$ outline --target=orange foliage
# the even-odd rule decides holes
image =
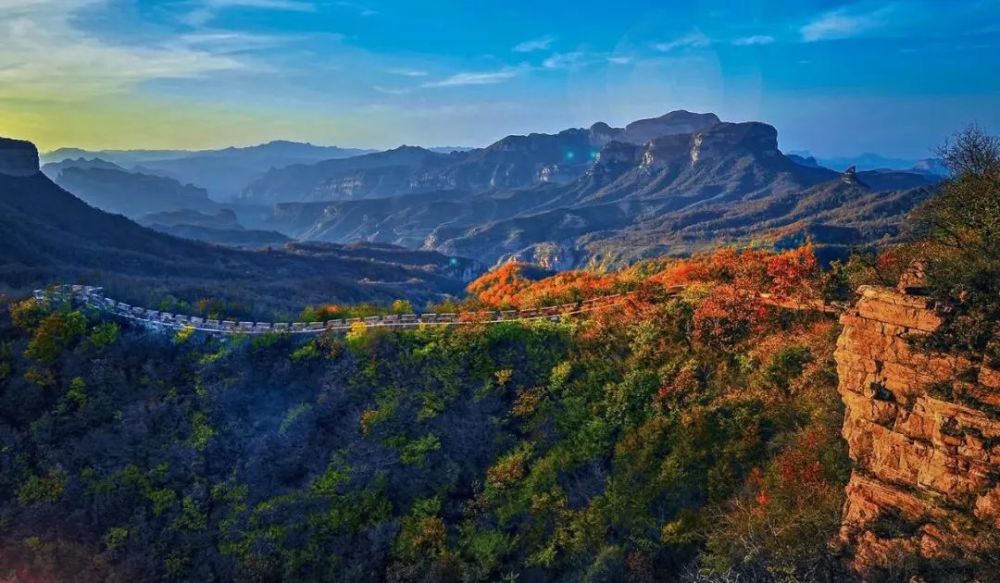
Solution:
[[[770,290],[774,295],[780,298],[801,297],[813,294],[816,290],[814,286],[820,271],[818,261],[811,243],[803,246],[768,258],[766,264],[767,274],[771,281]]]
[[[605,275],[586,272],[565,272],[533,283],[525,292],[522,301],[525,306],[540,306],[567,303],[612,294],[619,278],[615,275]]]
[[[520,303],[519,296],[530,286],[531,282],[523,273],[528,266],[521,263],[510,262],[483,275],[468,285],[467,291],[478,298],[480,302],[489,307],[497,308],[518,307]]]
[[[764,282],[766,273],[766,260],[770,253],[758,250],[738,250],[731,248],[722,248],[710,253],[696,255],[688,259],[678,260],[651,279],[667,285],[679,285],[696,282],[732,283],[759,289]]]
[[[524,275],[530,266],[518,263],[508,263],[476,279],[466,289],[486,307],[497,309],[511,308],[516,309],[573,302],[614,293],[614,289],[620,280],[617,274],[598,274],[580,271],[564,272],[536,281],[532,280]]]
[[[530,278],[532,266],[520,263],[508,263],[482,276],[470,284],[467,289],[483,307],[490,309],[521,309],[569,303],[631,291],[640,304],[648,303],[655,294],[652,290],[695,283],[708,284],[715,289],[696,314],[696,325],[700,332],[700,339],[706,342],[730,344],[740,337],[745,337],[765,315],[756,294],[769,293],[780,299],[798,299],[815,298],[819,294],[821,270],[812,245],[807,244],[802,247],[779,253],[764,250],[724,248],[685,259],[665,260],[656,266],[658,273],[637,277],[630,269],[619,273],[603,274],[581,271],[565,272],[537,280]],[[618,309],[629,309],[627,302]]]
[[[708,345],[730,347],[737,345],[747,339],[757,328],[767,315],[767,311],[756,292],[745,287],[723,283],[714,288],[711,293],[694,312],[693,323],[696,339]]]
[[[709,283],[732,284],[742,289],[757,292],[769,292],[780,297],[786,297],[803,294],[814,295],[820,270],[813,246],[809,244],[780,254],[761,250],[739,250],[728,248],[675,261],[649,280],[669,286],[693,283]]]

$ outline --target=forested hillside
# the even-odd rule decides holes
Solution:
[[[836,530],[849,465],[838,432],[842,414],[831,357],[837,328],[828,315],[777,311],[756,301],[755,291],[817,295],[837,277],[820,274],[809,247],[780,255],[726,251],[688,261],[647,263],[614,276],[560,275],[533,282],[516,266],[473,283],[469,306],[554,303],[619,290],[638,291],[624,309],[579,321],[521,323],[388,333],[362,329],[305,342],[281,335],[225,340],[185,334],[167,338],[69,310],[44,311],[32,303],[13,303],[2,317],[0,489],[5,565],[38,575],[75,573],[82,579],[395,580],[659,580],[663,573],[786,573],[812,576],[834,568],[825,543]],[[683,295],[665,302],[659,290],[680,282],[690,286]]]

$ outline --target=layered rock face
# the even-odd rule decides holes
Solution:
[[[836,353],[840,393],[846,406],[843,430],[855,468],[849,482],[839,541],[852,561],[852,567],[866,578],[927,575],[927,565],[961,562],[991,556],[1000,520],[1000,373],[982,361],[944,354],[925,353],[911,342],[931,333],[943,322],[930,299],[886,288],[864,287],[857,305],[841,317],[843,328]]]
[[[37,149],[31,142],[4,138],[0,138],[0,174],[22,177],[31,176],[39,172],[39,159]]]

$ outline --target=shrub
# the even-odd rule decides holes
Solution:
[[[84,333],[86,329],[86,318],[79,312],[60,313],[52,313],[43,319],[35,330],[26,352],[28,356],[44,364],[52,364],[59,358],[60,353]]]
[[[107,322],[95,326],[88,335],[88,339],[93,346],[99,350],[103,349],[113,344],[118,340],[120,333],[120,329],[118,325],[112,322]]]
[[[66,474],[60,469],[53,469],[43,476],[33,475],[17,490],[17,501],[23,505],[45,502],[56,502],[62,499],[65,490]]]
[[[755,292],[729,284],[724,284],[716,287],[694,312],[693,323],[696,339],[709,346],[726,347],[733,347],[745,341],[763,320],[768,313]]]

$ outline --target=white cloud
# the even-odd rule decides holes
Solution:
[[[881,27],[888,23],[888,16],[893,10],[893,6],[884,5],[868,11],[861,11],[856,9],[842,8],[825,13],[801,27],[800,31],[803,41],[810,42],[848,38],[857,36]]]
[[[361,16],[366,17],[378,15],[378,11],[360,3],[349,1],[340,1],[335,4],[340,7],[356,11]]]
[[[496,84],[504,82],[516,77],[524,70],[519,68],[507,68],[496,71],[476,72],[464,72],[458,73],[440,81],[427,83],[422,86],[426,87],[446,87]]]
[[[202,48],[217,54],[234,53],[271,48],[303,38],[289,35],[268,35],[226,30],[205,30],[181,35],[177,39],[178,46],[182,46],[190,48]]]
[[[317,8],[312,3],[300,0],[201,0],[200,5],[185,16],[183,20],[188,24],[195,27],[202,26],[214,19],[221,10],[232,8],[247,8],[265,10],[303,12],[313,12]]]
[[[150,43],[142,46],[114,44],[78,30],[72,23],[78,9],[105,3],[99,0],[17,0],[15,10],[0,12],[0,96],[70,99],[86,95],[100,95],[122,91],[145,81],[169,78],[193,78],[217,72],[250,68],[247,62],[228,54],[226,50],[210,50],[206,45],[216,43],[248,42],[248,38],[211,36],[175,37],[158,44]]]
[[[555,40],[554,36],[547,35],[542,37],[525,41],[514,46],[512,50],[516,52],[531,52],[547,50]]]
[[[711,45],[711,40],[706,36],[699,32],[694,32],[669,41],[654,44],[653,48],[661,52],[669,52],[681,48],[702,48]]]
[[[623,55],[615,55],[598,52],[594,53],[579,51],[564,53],[559,53],[551,55],[542,62],[542,68],[551,70],[570,69],[578,69],[584,67],[596,65],[603,65],[608,63],[621,65],[630,63],[633,58]]]
[[[405,88],[393,88],[376,85],[371,87],[376,92],[388,95],[403,95],[411,93],[411,89]]]
[[[754,35],[733,39],[732,44],[736,46],[746,46],[767,45],[772,44],[775,40],[773,36],[767,35]]]
[[[547,69],[562,69],[573,68],[588,64],[588,60],[583,52],[572,52],[568,53],[554,54],[543,61],[542,66]]]
[[[390,74],[408,77],[424,77],[428,75],[427,71],[417,69],[397,68],[393,69],[388,69],[386,72]]]

